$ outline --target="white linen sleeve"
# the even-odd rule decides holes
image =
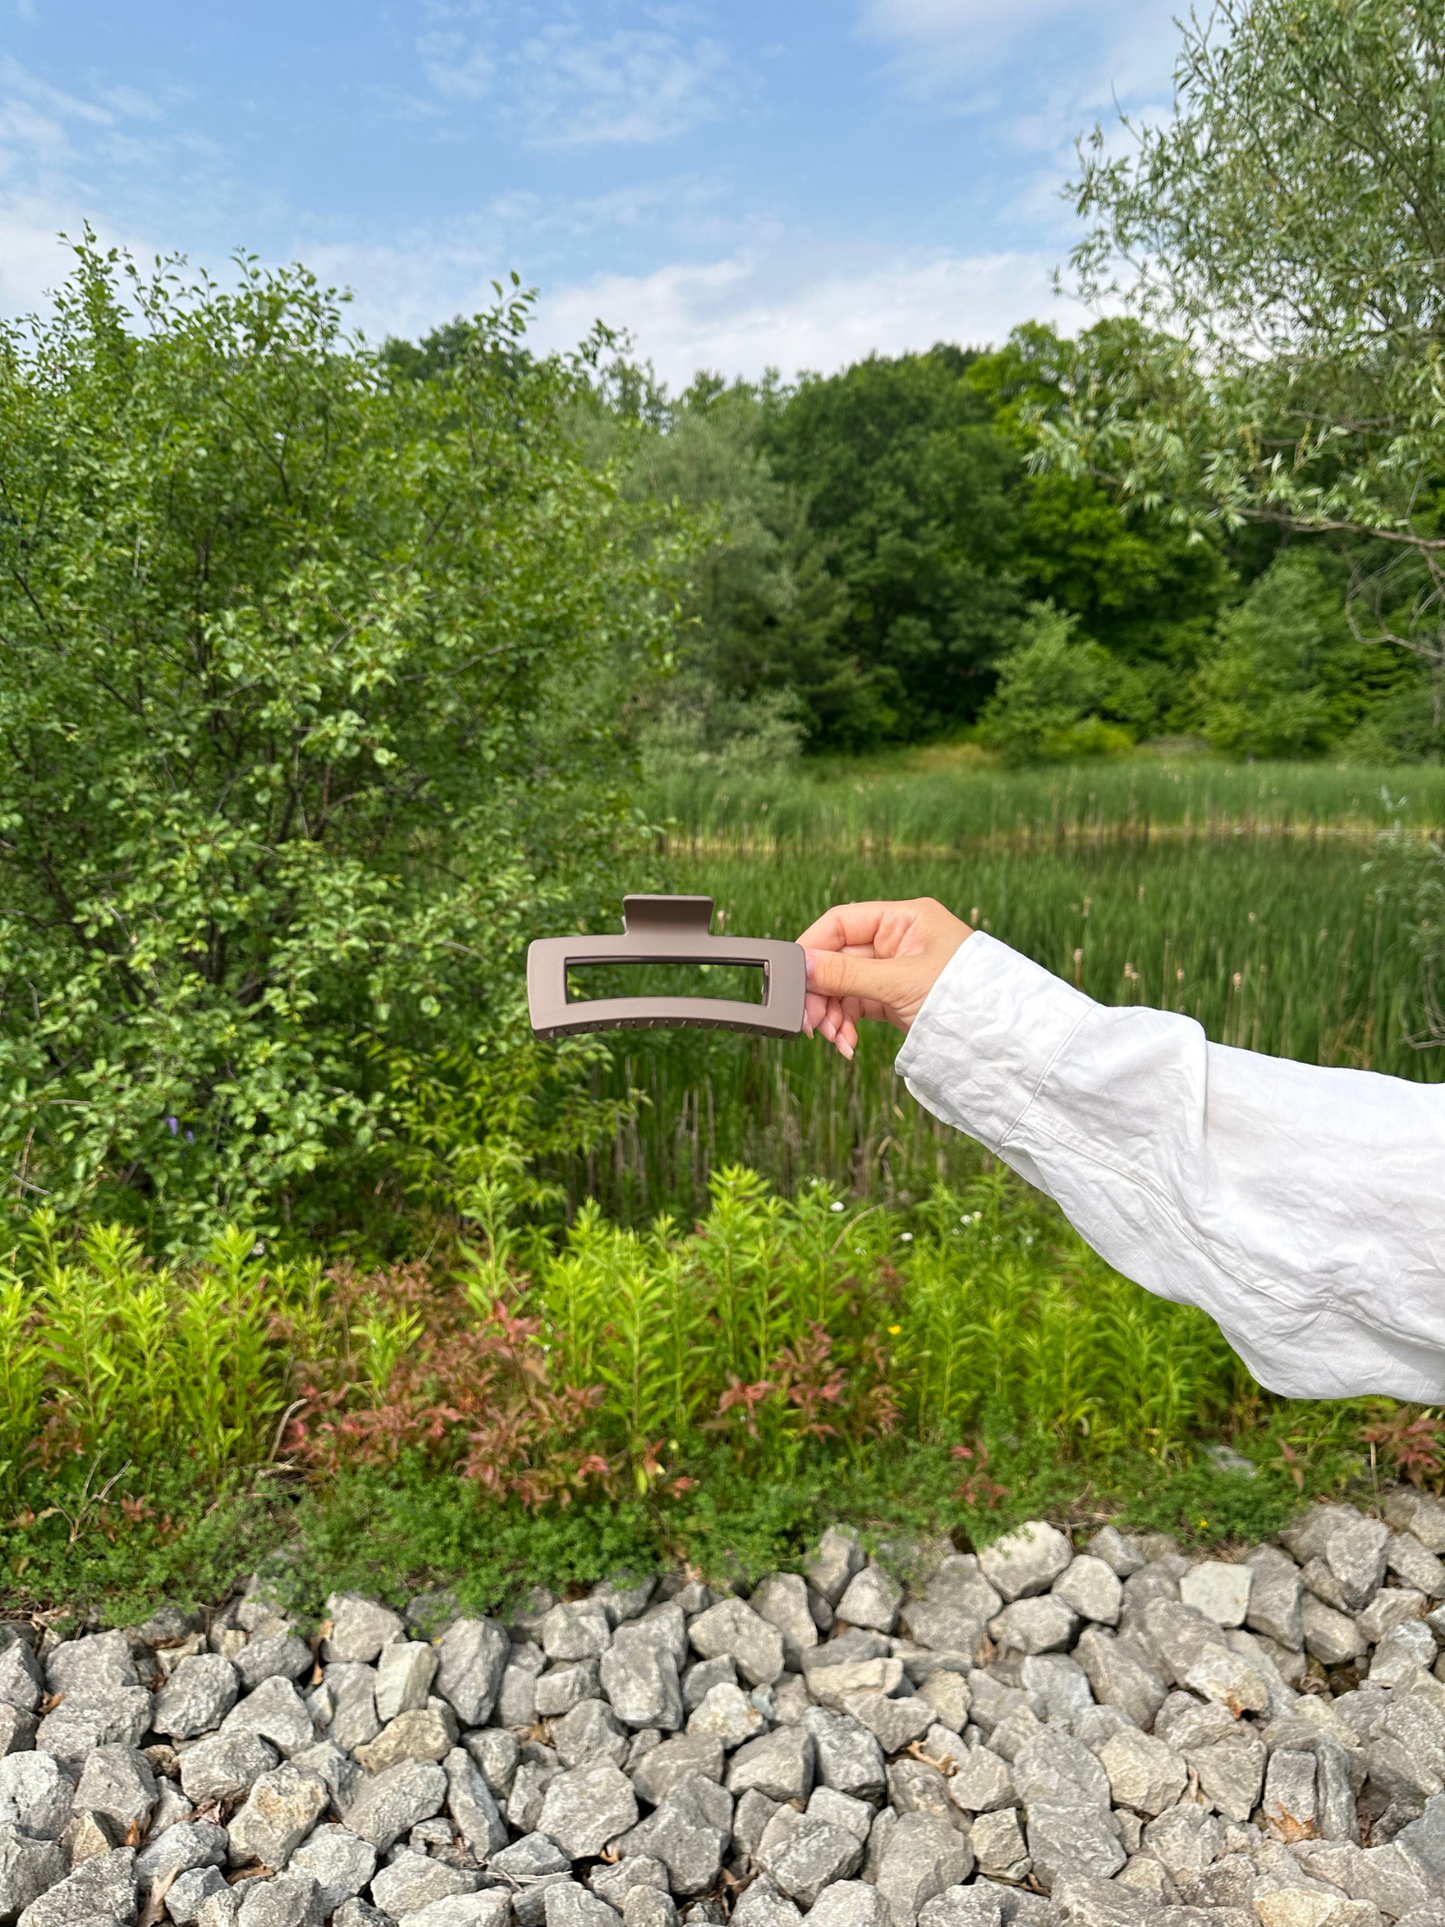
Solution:
[[[1363,1071],[1313,1066],[1208,1043],[1195,1020],[1145,1007],[1103,1007],[990,936],[978,931],[964,943],[931,992],[897,1059],[909,1089],[932,1113],[974,1137],[1057,1202],[1080,1234],[1114,1267],[1153,1293],[1203,1308],[1263,1385],[1287,1396],[1324,1397],[1377,1393],[1436,1404],[1445,1398],[1445,1086],[1413,1083]]]

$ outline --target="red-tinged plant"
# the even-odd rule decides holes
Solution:
[[[1361,1440],[1383,1456],[1388,1469],[1419,1487],[1429,1486],[1438,1490],[1445,1470],[1445,1421],[1437,1412],[1402,1406],[1360,1430]]]
[[[978,1509],[995,1509],[1003,1497],[1009,1496],[1011,1489],[997,1483],[988,1471],[989,1455],[987,1448],[981,1443],[974,1447],[960,1445],[952,1448],[951,1456],[956,1460],[973,1462],[974,1470],[966,1475],[956,1488],[956,1495],[965,1504]]]

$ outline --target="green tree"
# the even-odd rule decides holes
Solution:
[[[235,290],[186,285],[173,263],[148,279],[86,244],[50,318],[5,327],[0,342],[0,1138],[13,1197],[125,1212],[173,1248],[195,1243],[226,1216],[309,1222],[322,1175],[356,1191],[390,1166],[400,1120],[442,1162],[526,1120],[539,1136],[585,1130],[585,1106],[530,1042],[518,1000],[518,948],[609,881],[608,853],[627,826],[611,714],[665,637],[667,607],[609,477],[584,463],[565,425],[583,370],[523,353],[526,298],[502,298],[429,381],[409,380],[343,333],[336,301],[300,269],[268,275],[244,261]]]
[[[1001,751],[1009,764],[1020,765],[1119,752],[1132,744],[1134,734],[1117,718],[1140,699],[1129,672],[1096,641],[1077,635],[1078,617],[1046,603],[1031,606],[1020,641],[1000,662],[997,688],[984,709],[979,730],[979,741]]]

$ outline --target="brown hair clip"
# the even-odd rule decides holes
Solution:
[[[529,1015],[535,1034],[545,1038],[619,1028],[690,1027],[728,1029],[770,1037],[796,1037],[803,1027],[806,992],[806,957],[798,943],[710,935],[713,899],[705,896],[629,896],[623,901],[624,935],[578,935],[535,940],[529,945],[527,967]],[[749,965],[763,969],[764,998],[760,1004],[721,998],[673,996],[612,997],[571,1003],[567,995],[568,969],[611,964]]]

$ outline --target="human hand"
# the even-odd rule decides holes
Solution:
[[[807,953],[808,971],[805,1029],[810,1037],[817,1030],[850,1060],[856,1047],[860,1019],[880,1019],[906,1032],[945,966],[973,931],[932,898],[900,902],[855,903],[831,908],[797,939]]]

